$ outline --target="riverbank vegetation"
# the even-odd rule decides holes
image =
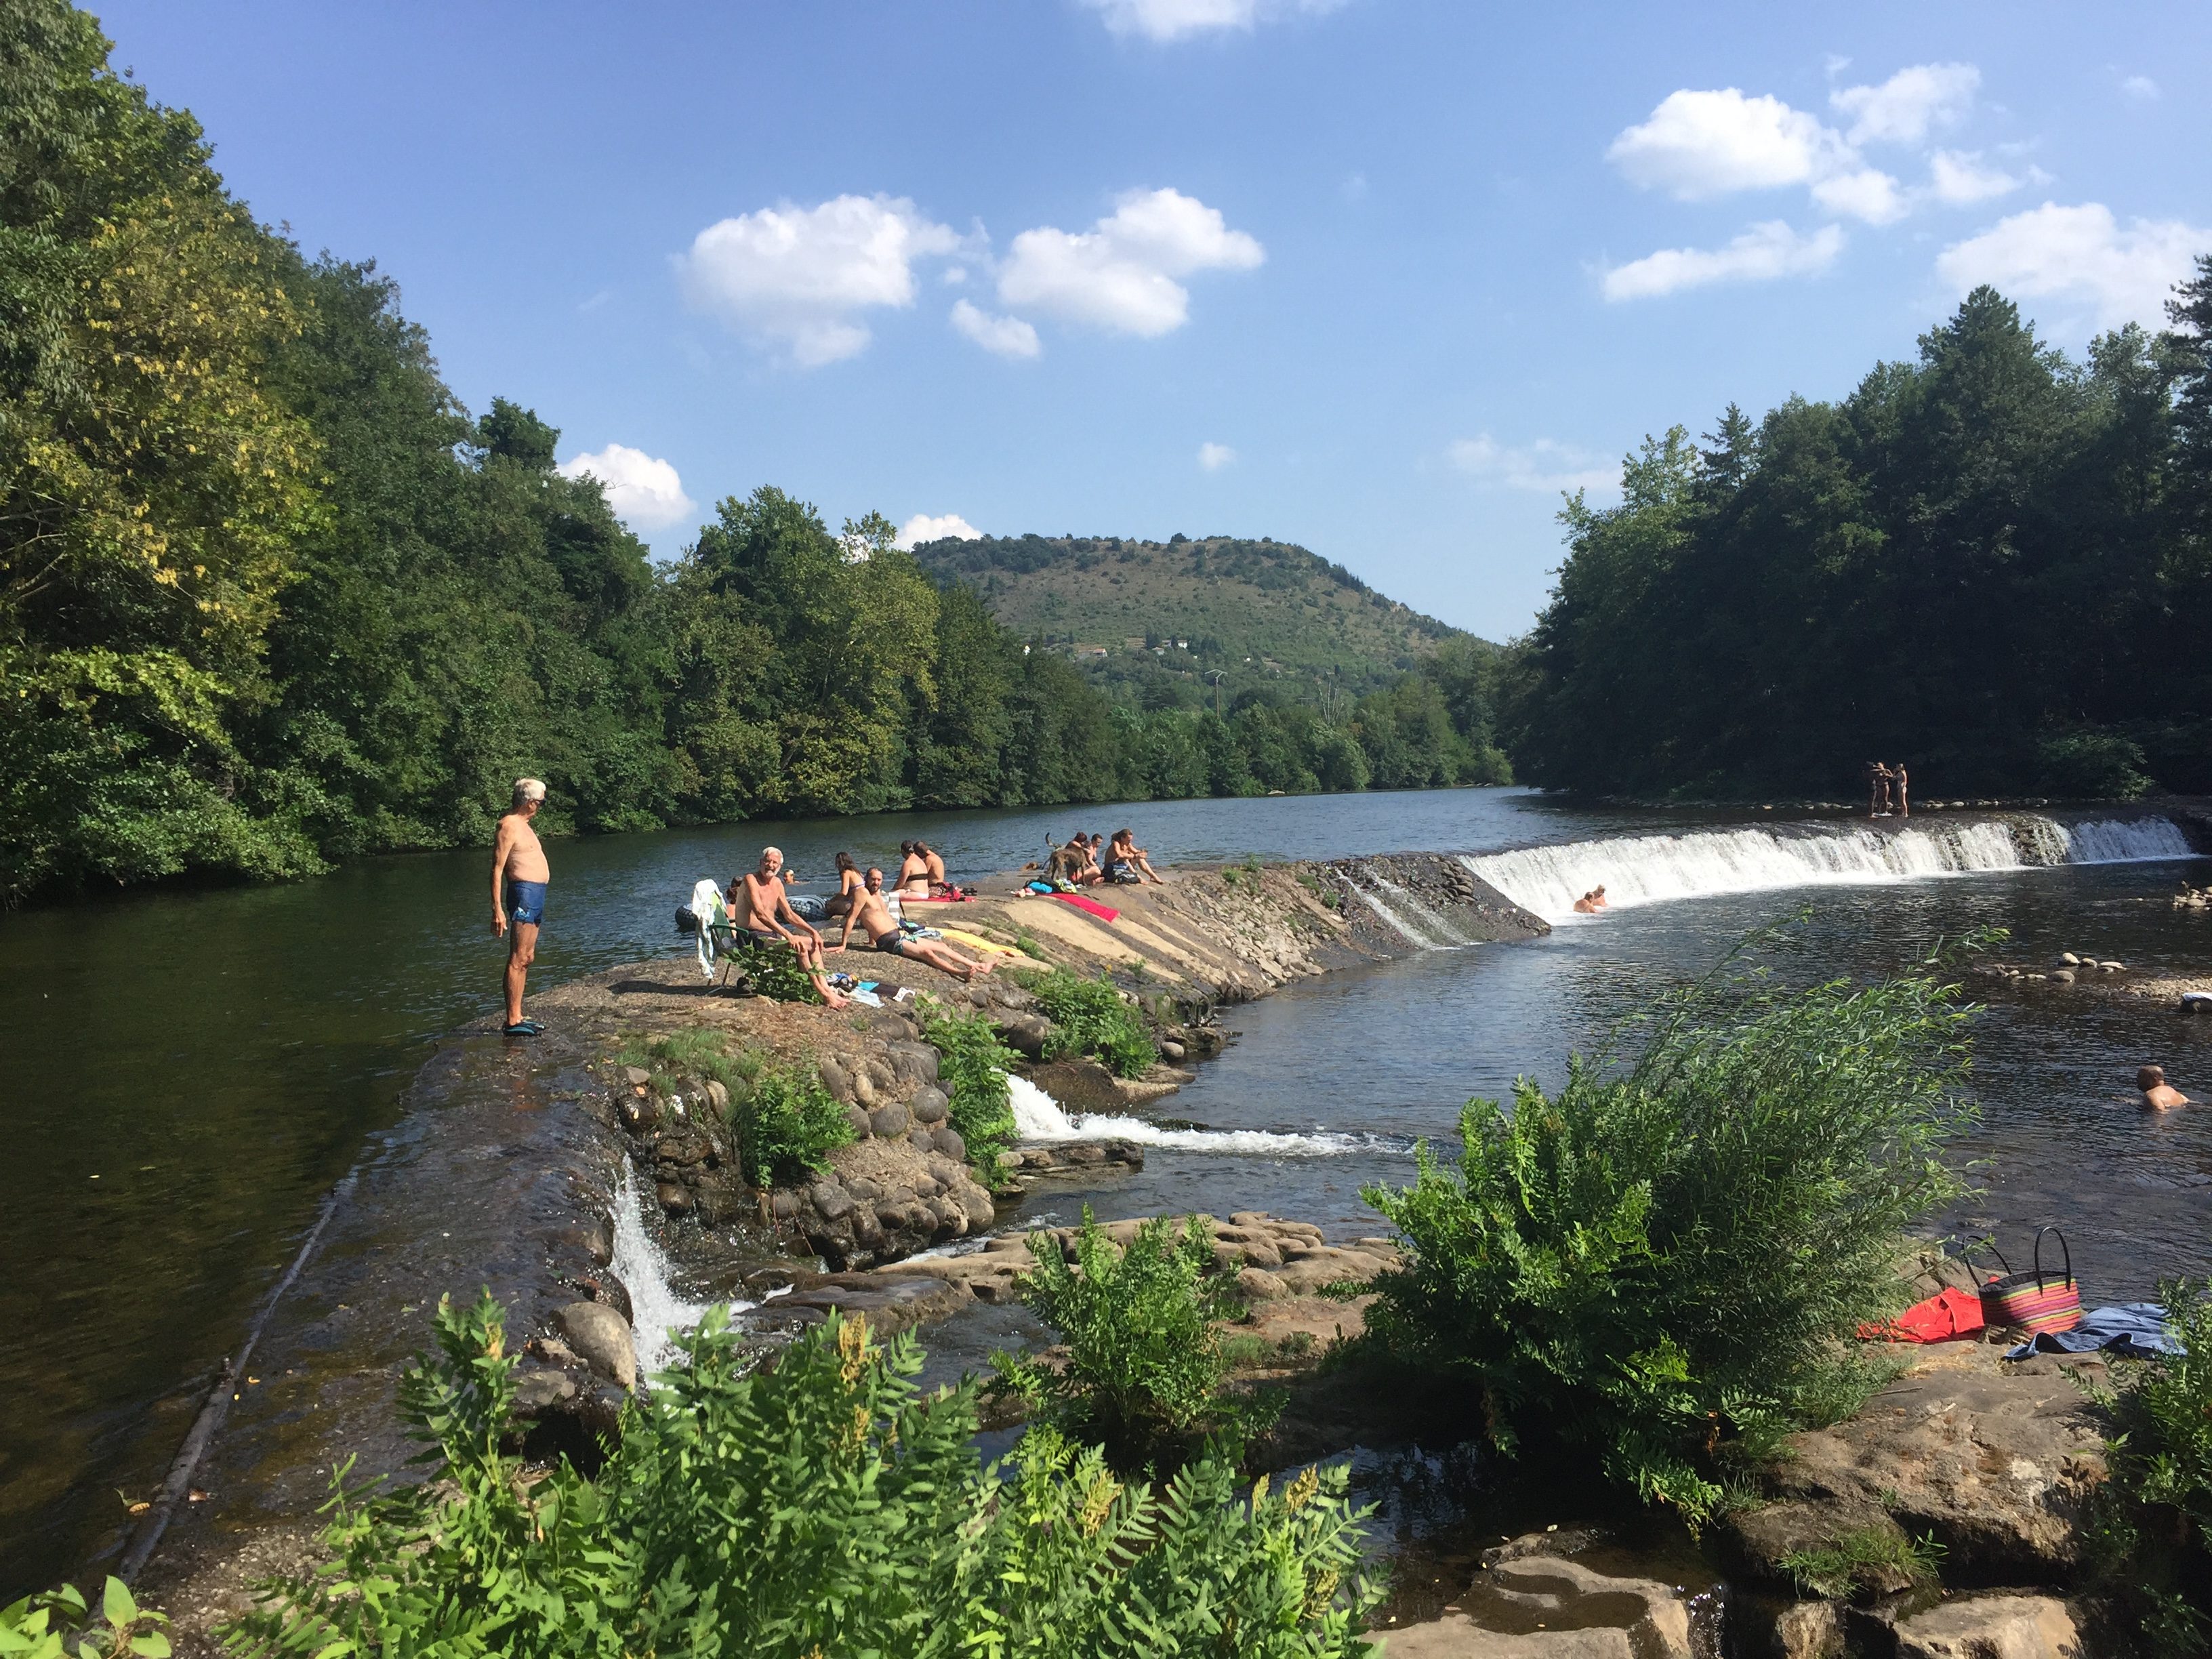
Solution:
[[[1556,1093],[1522,1080],[1510,1110],[1478,1098],[1463,1113],[1456,1163],[1422,1146],[1413,1183],[1364,1194],[1405,1237],[1409,1260],[1379,1279],[1366,1328],[1380,1356],[1465,1384],[1491,1442],[1510,1454],[1532,1434],[1583,1447],[1614,1480],[1701,1523],[1725,1502],[1731,1462],[1765,1455],[1790,1430],[1846,1417],[1881,1379],[1856,1352],[1856,1328],[1897,1311],[1899,1244],[1907,1229],[1965,1189],[1944,1152],[1971,1112],[1960,1094],[1969,1056],[1956,986],[1919,974],[1862,988],[1835,982],[1785,993],[1756,978],[1707,982],[1662,1003],[1642,1029],[1633,1060],[1575,1059]]]
[[[1139,1078],[1157,1062],[1159,1053],[1144,1018],[1103,973],[1089,979],[1054,967],[1042,971],[1009,970],[1007,976],[1030,993],[1054,1028],[1046,1051],[1047,1058],[1094,1057],[1121,1078]]]
[[[922,1355],[910,1335],[877,1344],[863,1322],[831,1317],[760,1366],[718,1310],[680,1340],[681,1361],[625,1410],[620,1443],[595,1478],[564,1463],[538,1479],[503,1450],[514,1391],[499,1306],[487,1295],[466,1310],[441,1304],[436,1348],[403,1377],[401,1409],[430,1455],[431,1479],[388,1497],[342,1492],[325,1535],[331,1569],[284,1581],[231,1638],[244,1653],[489,1652],[544,1659],[662,1651],[778,1659],[863,1652],[1036,1659],[1229,1652],[1259,1659],[1348,1659],[1370,1650],[1356,1635],[1375,1595],[1358,1574],[1356,1523],[1340,1470],[1245,1496],[1230,1464],[1203,1457],[1158,1487],[1118,1479],[1100,1455],[1046,1429],[1027,1435],[1009,1464],[983,1467],[970,1441],[977,1428],[974,1382],[924,1395],[911,1382]]]
[[[374,263],[306,255],[227,191],[199,125],[111,70],[95,21],[59,0],[21,0],[0,19],[0,902],[180,874],[269,878],[310,872],[351,855],[480,842],[518,774],[548,781],[547,830],[626,830],[762,817],[1473,781],[1505,775],[1488,738],[1480,661],[1443,662],[1416,684],[1327,706],[1258,686],[1218,709],[1178,695],[1110,701],[1061,655],[1027,649],[957,580],[933,581],[875,514],[831,528],[815,509],[770,487],[724,501],[678,562],[659,566],[614,516],[597,481],[562,474],[554,427],[503,398],[472,418],[441,380],[428,340]]]
[[[1878,363],[1849,396],[1832,404],[1793,397],[1755,422],[1731,404],[1701,444],[1677,427],[1625,461],[1621,505],[1600,509],[1575,495],[1562,514],[1570,548],[1552,599],[1508,668],[1501,733],[1516,769],[1528,781],[1606,793],[1711,798],[1863,797],[1863,762],[1907,757],[1916,785],[1942,793],[2124,797],[2150,787],[2212,791],[2212,671],[2200,644],[2212,631],[2212,256],[2202,256],[2162,334],[2134,325],[2099,337],[2079,362],[2048,347],[2010,301],[1984,287],[1922,338],[1913,361]]]

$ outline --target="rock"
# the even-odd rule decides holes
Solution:
[[[925,1044],[901,1042],[890,1049],[890,1064],[899,1079],[921,1084],[933,1084],[939,1077],[939,1057],[935,1049]]]
[[[1276,1277],[1256,1267],[1248,1267],[1237,1271],[1234,1282],[1237,1292],[1249,1303],[1277,1299],[1288,1295],[1287,1290]]]
[[[2081,958],[2074,951],[2061,952],[2059,959],[2063,965],[2069,968],[2074,968],[2081,965]]]
[[[787,1189],[775,1191],[770,1195],[769,1205],[771,1213],[777,1221],[788,1221],[798,1213],[800,1201],[797,1194]]]
[[[871,1115],[871,1125],[875,1136],[886,1139],[895,1139],[908,1133],[912,1121],[912,1116],[907,1106],[901,1103],[892,1102],[876,1108]]]
[[[958,1191],[957,1197],[970,1232],[979,1231],[994,1224],[995,1218],[995,1207],[988,1192],[979,1185],[971,1182]]]
[[[559,1370],[548,1368],[527,1370],[516,1378],[514,1387],[514,1406],[520,1415],[533,1417],[562,1402],[575,1397],[577,1391],[575,1382]]]
[[[2057,983],[2071,984],[2075,981],[2076,975],[2075,971],[2066,969],[2061,969],[2050,973],[2049,979]]]
[[[627,1083],[633,1088],[650,1086],[651,1074],[647,1069],[635,1066],[625,1067],[624,1074]]]
[[[659,1103],[650,1097],[623,1096],[618,1102],[617,1111],[624,1127],[634,1133],[643,1134],[658,1126],[661,1115]]]
[[[853,1208],[853,1200],[841,1187],[832,1182],[825,1182],[816,1184],[811,1190],[810,1195],[813,1207],[825,1220],[835,1222],[848,1215]]]
[[[689,1188],[679,1182],[663,1180],[656,1185],[656,1197],[665,1212],[672,1216],[689,1213],[694,1206],[694,1199]]]
[[[842,1103],[851,1104],[856,1100],[853,1073],[838,1057],[825,1057],[818,1062],[818,1073],[825,1088]]]
[[[553,1319],[579,1355],[626,1390],[635,1387],[636,1377],[635,1357],[629,1325],[611,1308],[596,1302],[578,1302],[558,1309]]]
[[[1936,1606],[1897,1622],[1897,1659],[2076,1659],[2087,1651],[2068,1603],[2057,1598],[2034,1594],[1997,1592],[1954,1596]]]
[[[1642,1604],[1640,1614],[1623,1620],[1631,1644],[1640,1654],[1668,1659],[1692,1659],[1687,1606],[1671,1586],[1652,1580],[1607,1575],[1560,1556],[1531,1556],[1496,1564],[1486,1575],[1497,1589],[1526,1607],[1526,1598],[1541,1597],[1552,1601],[1570,1620],[1580,1615],[1612,1623],[1605,1613],[1626,1599]]]
[[[726,1086],[719,1080],[709,1079],[705,1085],[705,1093],[718,1115],[726,1118],[730,1109],[730,1096]]]
[[[846,1115],[857,1139],[863,1139],[870,1138],[873,1132],[871,1113],[856,1103],[845,1106]]]
[[[1899,1379],[1841,1424],[1792,1435],[1767,1484],[1782,1503],[1828,1517],[1824,1542],[1862,1524],[1894,1524],[1914,1536],[1931,1533],[1946,1551],[1944,1573],[1972,1583],[2068,1582],[2084,1559],[2082,1528],[2094,1492],[2106,1476],[2096,1410],[2064,1375],[2000,1374],[1981,1350],[1970,1350]],[[1747,1528],[1737,1522],[1723,1529],[1744,1537]],[[1771,1506],[1745,1519],[1770,1516]]]
[[[1449,1608],[1434,1621],[1389,1628],[1383,1647],[1383,1659],[1637,1659],[1626,1631],[1611,1628],[1532,1632],[1526,1634],[1508,1634],[1485,1629],[1458,1610]]]
[[[874,1080],[866,1069],[855,1069],[851,1077],[851,1090],[853,1100],[860,1106],[872,1110],[879,1103],[879,1096]]]
[[[945,1091],[933,1085],[921,1089],[908,1104],[915,1122],[933,1127],[945,1121],[949,1112],[949,1102]]]
[[[1158,1045],[1160,1054],[1169,1061],[1180,1061],[1185,1058],[1188,1051],[1183,1042],[1172,1039],[1163,1039]]]
[[[2105,960],[2098,964],[2101,971],[2110,973],[2125,971],[2125,963],[2116,960]]]
[[[633,1304],[626,1285],[611,1273],[604,1273],[598,1276],[576,1280],[578,1288],[592,1299],[612,1309],[627,1323],[633,1320]]]
[[[994,1027],[1002,1042],[1019,1054],[1031,1060],[1040,1059],[1051,1036],[1051,1025],[1042,1015],[1024,1012],[1007,1012],[993,1021]]]
[[[865,1074],[873,1085],[879,1097],[887,1097],[897,1092],[898,1076],[885,1060],[880,1058],[871,1057],[865,1060],[856,1075],[856,1083],[860,1075]]]
[[[1845,1651],[1845,1617],[1843,1608],[1832,1601],[1786,1600],[1746,1592],[1730,1595],[1726,1613],[1732,1652],[1740,1652],[1745,1659],[1841,1659]]]
[[[965,1161],[966,1149],[963,1137],[948,1125],[942,1125],[932,1131],[932,1139],[936,1151],[956,1161]]]

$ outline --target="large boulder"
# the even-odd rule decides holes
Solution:
[[[2106,1472],[2098,1412],[2060,1367],[2002,1371],[1986,1347],[1954,1343],[1873,1398],[1856,1415],[1832,1427],[1790,1436],[1787,1455],[1768,1476],[1768,1489],[1802,1521],[1809,1510],[1832,1516],[1830,1540],[1883,1513],[1906,1534],[1931,1534],[1945,1551],[1943,1577],[1953,1584],[2066,1583],[2081,1565],[2087,1506]],[[1755,1542],[1746,1532],[1751,1522],[1734,1525],[1738,1546]]]
[[[576,1353],[626,1390],[635,1387],[637,1360],[629,1323],[611,1308],[598,1302],[580,1302],[565,1305],[554,1315],[554,1322]]]
[[[2052,1596],[2014,1592],[1956,1596],[1896,1623],[1897,1659],[2086,1659],[2087,1651],[2068,1602]]]
[[[1033,1012],[1008,1011],[996,1016],[992,1023],[1000,1040],[1017,1053],[1032,1060],[1041,1059],[1053,1033],[1050,1023],[1041,1015]]]

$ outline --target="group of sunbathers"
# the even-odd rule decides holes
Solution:
[[[841,890],[823,906],[826,915],[843,917],[842,934],[836,945],[826,945],[821,931],[793,908],[783,873],[783,854],[776,847],[764,848],[757,870],[732,880],[726,895],[734,931],[757,944],[787,944],[827,1004],[843,1007],[847,1000],[829,983],[824,959],[828,952],[848,948],[857,924],[876,951],[915,960],[965,981],[990,970],[990,963],[973,961],[939,941],[908,935],[898,911],[901,899],[927,897],[933,887],[945,887],[943,860],[923,842],[902,843],[902,886],[886,893],[883,870],[872,866],[863,875],[848,853],[836,855]],[[915,868],[912,881],[906,879],[909,865]]]
[[[1151,866],[1145,850],[1134,844],[1133,830],[1124,826],[1108,842],[1097,835],[1077,832],[1066,845],[1054,849],[1047,864],[1047,878],[1081,886],[1109,882],[1134,884],[1143,880],[1165,884]],[[1103,845],[1106,850],[1102,861],[1100,849]]]

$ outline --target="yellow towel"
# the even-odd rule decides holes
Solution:
[[[1018,956],[1024,954],[1018,951],[963,930],[945,927],[939,929],[944,938],[976,950],[1010,956]]]

